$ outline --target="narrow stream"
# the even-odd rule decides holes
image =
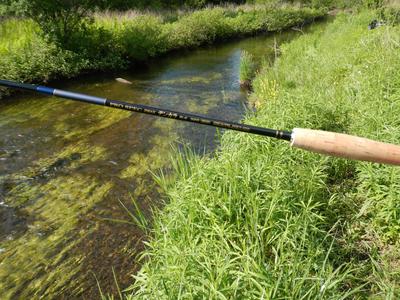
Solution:
[[[216,129],[117,110],[32,94],[28,94],[0,101],[0,299],[31,298],[99,298],[98,282],[103,292],[115,292],[113,268],[120,287],[127,287],[133,280],[131,276],[139,267],[137,256],[143,248],[144,233],[136,226],[108,220],[130,220],[121,203],[133,210],[132,197],[145,212],[149,205],[159,205],[161,195],[149,172],[168,167],[169,153],[173,142],[188,142],[197,152],[212,151],[217,146]],[[239,121],[246,110],[247,93],[239,88],[240,50],[247,50],[259,58],[264,57],[273,62],[276,46],[300,34],[297,30],[286,33],[257,37],[173,55],[152,62],[145,68],[131,70],[122,74],[92,75],[51,85],[56,87],[134,103],[141,103]],[[132,82],[130,86],[116,82],[115,77],[122,77]]]

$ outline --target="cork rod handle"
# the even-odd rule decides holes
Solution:
[[[291,146],[319,153],[339,157],[357,160],[396,165],[400,165],[400,146],[381,142],[379,142],[368,139],[350,135],[324,131],[298,128],[295,128],[292,132]]]

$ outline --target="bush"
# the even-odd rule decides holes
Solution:
[[[162,25],[161,21],[158,17],[148,16],[139,16],[133,21],[127,21],[122,24],[122,29],[118,34],[118,39],[125,53],[131,61],[137,60],[142,61],[155,56],[166,51],[167,37],[162,34]]]
[[[2,0],[2,3],[0,3],[0,17],[3,16],[11,16],[18,17],[25,16],[27,12],[27,5],[28,1],[26,0]]]
[[[88,28],[91,23],[89,15],[90,10],[93,9],[93,1],[89,0],[64,0],[60,1],[44,0],[30,0],[28,3],[28,14],[33,20],[39,24],[45,37],[50,41],[55,43],[56,45],[68,50],[75,50],[76,45],[76,41],[74,41],[74,35],[85,36]]]
[[[206,9],[199,11],[197,11],[192,14],[185,16],[167,28],[169,39],[169,47],[174,49],[196,47],[200,45],[214,42],[218,38],[223,38],[227,32],[225,32],[226,27],[225,22],[224,9],[220,8],[215,8],[213,9]]]

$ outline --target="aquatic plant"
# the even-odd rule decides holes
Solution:
[[[249,52],[245,50],[241,52],[239,77],[240,83],[241,86],[245,88],[250,89],[251,87],[251,82],[255,75],[256,69],[256,64],[254,60],[254,56],[250,53]]]

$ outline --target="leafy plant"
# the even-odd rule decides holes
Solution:
[[[32,0],[28,2],[28,14],[34,21],[38,23],[41,28],[43,33],[49,40],[66,49],[70,50],[74,50],[75,42],[73,38],[76,35],[82,36],[82,33],[85,33],[93,20],[90,18],[89,13],[95,3],[93,0],[61,0],[57,1],[47,0]]]
[[[119,34],[119,40],[128,57],[132,60],[142,61],[161,53],[165,52],[166,41],[166,37],[162,35],[162,24],[159,18],[151,16],[139,16],[132,22],[124,22],[122,25],[123,29]]]
[[[0,4],[0,17],[3,16],[19,16],[17,17],[25,16],[27,12],[27,0],[3,0]]]

